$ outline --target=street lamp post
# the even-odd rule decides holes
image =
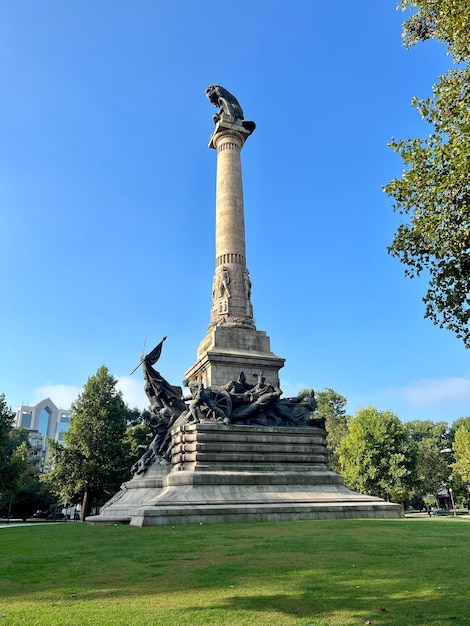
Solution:
[[[453,512],[453,515],[456,516],[455,506],[454,503],[453,496],[453,492],[452,488],[449,487],[449,493],[450,495]]]
[[[449,486],[448,491],[450,496],[452,508],[453,510],[453,515],[456,516],[455,504],[454,504],[452,488],[450,487]],[[440,451],[441,454],[452,453],[452,448],[448,447],[441,450]],[[452,480],[452,475],[448,476],[448,480]]]

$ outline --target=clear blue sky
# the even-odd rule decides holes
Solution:
[[[347,397],[349,414],[368,404],[393,411],[402,419],[452,420],[470,413],[470,355],[453,335],[423,319],[426,282],[405,280],[402,266],[386,252],[399,221],[381,187],[402,171],[401,159],[385,146],[392,137],[424,136],[430,132],[410,105],[413,96],[428,97],[438,76],[452,65],[443,48],[431,41],[407,52],[401,45],[401,24],[407,15],[395,10],[395,0],[269,0],[222,2],[180,0],[4,1],[0,7],[0,43],[2,94],[0,102],[1,309],[0,340],[0,390],[14,409],[21,403],[35,403],[47,396],[64,409],[103,363],[118,378],[128,404],[146,407],[141,372],[128,376],[139,360],[146,331],[148,351],[166,334],[168,338],[158,368],[171,383],[179,385],[187,368],[192,365],[209,321],[215,254],[215,152],[207,148],[214,110],[203,94],[207,85],[218,82],[234,93],[257,129],[242,151],[247,239],[247,262],[253,283],[252,299],[257,327],[270,335],[273,352],[287,359],[281,378],[284,395],[295,395],[300,388],[333,388]]]

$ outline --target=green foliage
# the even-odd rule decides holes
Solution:
[[[126,430],[124,440],[129,453],[129,467],[131,467],[142,455],[144,451],[152,441],[152,433],[148,423],[139,423],[135,425],[129,426]]]
[[[404,10],[411,8],[418,10],[403,24],[403,32],[404,46],[409,47],[430,38],[435,38],[448,47],[448,53],[458,62],[468,59],[470,52],[470,4],[465,0],[400,0],[398,7]]]
[[[416,457],[416,464],[414,476],[414,491],[416,495],[433,494],[436,498],[439,491],[447,485],[451,471],[450,463],[451,459],[449,454],[443,453],[443,450],[449,449],[448,424],[444,422],[435,423],[429,420],[425,421],[415,420],[404,425],[410,440],[410,446],[414,446]]]
[[[407,431],[397,416],[389,410],[379,412],[374,406],[358,409],[357,415],[349,420],[349,431],[340,443],[338,452],[341,471],[347,486],[355,490],[394,501],[403,501],[409,496],[413,483],[416,459],[414,446],[410,445]]]
[[[127,424],[130,427],[132,427],[142,423],[145,421],[144,417],[148,412],[147,410],[141,411],[137,408],[129,409],[128,407]]]
[[[452,465],[455,474],[462,486],[468,490],[470,490],[470,430],[461,425],[455,433],[455,439],[452,446],[455,456],[455,461]]]
[[[11,495],[20,489],[29,471],[27,460],[28,453],[27,434],[24,429],[13,429],[14,414],[7,405],[4,394],[0,394],[0,498],[7,495]]]
[[[10,434],[13,423],[13,414],[10,408],[7,406],[4,394],[0,394],[0,496],[9,492],[13,476],[10,458]]]
[[[31,517],[37,511],[49,511],[56,500],[50,492],[39,482],[39,476],[31,472],[29,478],[14,495],[13,498],[6,497],[0,500],[0,517],[7,517],[9,512],[11,518],[15,518],[25,520]]]
[[[327,388],[316,393],[317,407],[314,417],[318,419],[324,418],[327,432],[328,457],[330,468],[339,473],[340,467],[338,455],[338,448],[341,441],[347,432],[347,419],[345,408],[347,403],[347,399],[331,388]]]
[[[89,378],[83,390],[71,407],[72,415],[70,430],[64,434],[65,447],[55,442],[49,442],[51,451],[51,469],[41,478],[51,490],[65,501],[74,502],[84,499],[82,515],[86,515],[93,501],[102,501],[116,492],[123,481],[130,478],[129,448],[125,441],[126,426],[129,410],[116,387],[117,380],[110,374],[105,366],[101,366],[95,375]]]
[[[414,97],[412,104],[431,128],[429,135],[424,139],[393,140],[390,146],[401,155],[404,165],[404,172],[401,179],[395,178],[385,188],[386,193],[394,199],[393,209],[408,220],[399,226],[389,251],[406,266],[405,275],[411,278],[418,277],[424,271],[429,279],[428,290],[423,300],[426,306],[425,316],[439,326],[449,329],[462,339],[466,347],[470,347],[470,332],[468,323],[470,319],[470,70],[467,65],[470,54],[470,3],[466,0],[406,0],[398,5],[404,8],[416,8],[417,12],[404,24],[404,43],[408,46],[433,36],[447,46],[449,52],[462,66],[445,73],[433,88],[433,97],[421,100]]]
[[[457,431],[461,426],[465,427],[470,432],[470,417],[461,417],[454,421],[450,428],[449,433],[449,439],[452,444],[455,439],[455,435]]]
[[[22,444],[26,444],[26,446],[29,446],[29,434],[27,429],[20,427],[22,428],[15,428],[10,431],[9,436],[9,453],[11,453]]]

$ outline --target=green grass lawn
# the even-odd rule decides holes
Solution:
[[[470,624],[470,520],[445,518],[416,520],[361,520],[183,526],[138,528],[123,526],[96,527],[78,523],[64,523],[0,529],[0,626],[147,626],[252,625],[261,626],[412,625],[429,626]]]

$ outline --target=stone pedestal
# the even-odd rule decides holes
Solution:
[[[279,387],[279,370],[283,367],[285,360],[273,354],[270,350],[270,341],[265,332],[250,328],[242,328],[223,326],[218,326],[210,330],[199,347],[197,355],[197,361],[185,374],[186,378],[202,382],[205,386],[217,387],[222,386],[231,380],[237,380],[241,371],[245,373],[247,384],[255,384],[258,376],[262,371],[268,384]]]
[[[138,526],[197,523],[273,521],[356,518],[403,518],[402,506],[354,492],[344,486],[342,477],[328,468],[325,431],[319,428],[299,428],[239,426],[211,424],[184,425],[175,429],[171,472],[167,473],[164,467],[129,481],[99,516],[86,518],[88,522],[94,524],[127,523]]]

